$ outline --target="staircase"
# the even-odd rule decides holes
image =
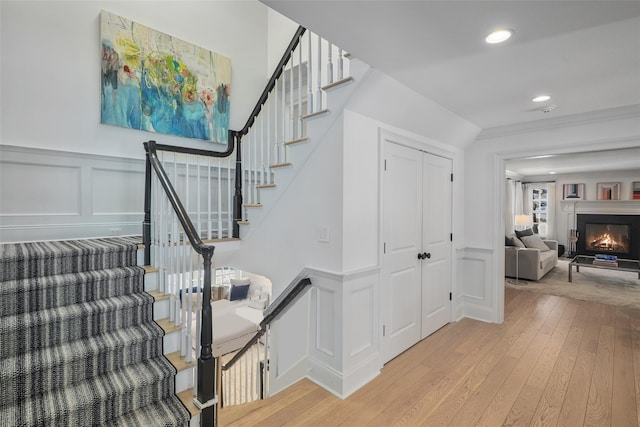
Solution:
[[[369,71],[369,67],[320,37],[301,28],[300,26],[242,130],[229,132],[230,150],[223,153],[145,142],[147,157],[147,172],[145,190],[145,263],[154,271],[148,277],[146,288],[156,299],[155,317],[165,330],[165,353],[179,370],[175,389],[193,414],[192,425],[196,425],[203,414],[191,404],[198,393],[195,378],[205,377],[194,368],[201,348],[199,331],[195,330],[195,359],[191,349],[191,320],[195,315],[197,325],[201,325],[200,294],[190,295],[191,288],[208,288],[201,276],[193,273],[202,266],[202,259],[195,248],[233,237],[247,239],[268,217],[273,208],[305,166],[332,127],[342,116],[345,104]],[[222,390],[222,400],[218,394],[205,397],[220,404],[229,391]],[[179,304],[182,290],[188,301],[195,300],[196,304]]]
[[[84,240],[0,245],[0,383],[3,389],[0,404],[0,426],[109,425],[188,426],[190,415],[174,393],[175,369],[163,355],[163,331],[153,320],[153,297],[144,292],[144,269],[136,266],[137,241],[128,237]]]

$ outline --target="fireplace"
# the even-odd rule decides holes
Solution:
[[[640,259],[640,215],[614,215],[592,214],[577,214],[577,228],[578,232],[577,253],[583,255],[608,254],[627,259]]]

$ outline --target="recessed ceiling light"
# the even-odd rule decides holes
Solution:
[[[549,174],[553,174],[552,175],[557,173],[554,171],[550,171]]]
[[[542,102],[550,100],[552,98],[548,95],[540,95],[532,99],[533,102]]]
[[[513,34],[513,30],[505,29],[504,29],[494,31],[485,37],[485,41],[490,44],[494,44],[503,42],[510,38]]]

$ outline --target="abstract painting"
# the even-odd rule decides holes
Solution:
[[[102,52],[101,77],[101,123],[135,129],[199,139],[227,145],[229,122],[231,62],[228,58],[114,14],[102,10],[100,19]]]

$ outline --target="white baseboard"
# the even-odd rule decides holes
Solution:
[[[340,398],[345,399],[380,374],[380,359],[378,353],[376,355],[349,372],[344,374],[336,371],[332,368],[316,360],[310,362],[310,367],[308,375],[308,379]]]

